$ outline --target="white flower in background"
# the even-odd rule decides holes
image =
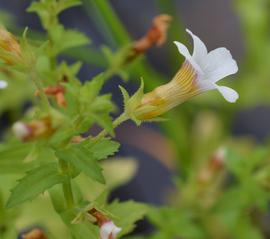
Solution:
[[[114,239],[118,236],[117,235],[122,229],[116,226],[113,222],[114,221],[108,221],[104,223],[103,223],[100,228],[100,235],[101,239]]]
[[[3,89],[7,87],[8,85],[8,83],[6,81],[2,80],[0,80],[0,89]]]
[[[12,126],[12,130],[14,134],[18,139],[23,140],[28,137],[31,133],[29,127],[28,129],[27,125],[21,122],[17,122]]]
[[[141,87],[136,94],[142,96],[138,104],[137,104],[138,100],[135,101],[137,105],[131,107],[133,107],[132,112],[137,121],[149,120],[161,115],[171,109],[195,96],[209,90],[217,89],[227,101],[232,103],[236,101],[239,97],[238,93],[229,87],[216,85],[218,81],[227,76],[234,74],[239,70],[236,62],[232,57],[231,53],[225,48],[218,48],[212,51],[208,52],[204,43],[190,31],[186,31],[192,36],[194,44],[194,50],[192,56],[186,46],[178,42],[174,42],[176,45],[180,53],[186,58],[184,63],[169,83],[160,86],[148,93],[142,95],[143,88]]]
[[[232,57],[230,51],[225,48],[218,48],[209,52],[208,52],[206,47],[204,43],[195,35],[191,31],[187,30],[188,33],[192,36],[194,44],[194,50],[192,56],[189,52],[186,46],[176,41],[174,42],[178,48],[179,52],[186,58],[187,64],[191,64],[196,73],[195,80],[197,86],[199,91],[205,91],[213,89],[217,89],[223,96],[227,101],[232,103],[236,101],[239,97],[238,93],[234,90],[228,87],[224,86],[220,86],[215,83],[227,76],[234,74],[238,71],[238,67],[236,61]]]

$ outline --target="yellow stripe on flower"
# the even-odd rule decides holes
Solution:
[[[136,110],[136,114],[137,118],[141,120],[145,120],[153,118],[158,116],[174,107],[179,104],[185,101],[189,98],[199,93],[199,90],[196,84],[197,75],[196,71],[188,61],[186,61],[179,70],[174,77],[171,82],[164,85],[158,87],[151,92],[148,93],[143,96],[141,103]]]

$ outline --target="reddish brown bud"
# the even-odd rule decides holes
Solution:
[[[34,229],[29,232],[25,234],[24,234],[22,238],[25,239],[47,239],[47,238],[42,230],[38,229]]]
[[[203,168],[199,171],[198,178],[199,182],[202,183],[206,183],[210,182],[217,173],[222,170],[224,166],[225,156],[225,152],[224,148],[220,148],[210,159],[207,166]]]
[[[97,223],[100,228],[100,238],[103,239],[116,239],[117,235],[122,229],[116,226],[113,221],[108,218],[102,213],[97,210],[98,209],[93,208],[87,212],[93,216],[96,220]]]
[[[109,221],[110,221],[106,216],[94,208],[93,208],[87,212],[89,213],[89,214],[93,216],[96,220],[97,223],[100,227],[105,223]]]
[[[162,14],[164,15],[159,15],[154,18],[152,24],[152,25],[145,35],[140,39],[135,42],[133,46],[133,51],[134,49],[135,54],[139,54],[143,53],[147,50],[155,45],[160,46],[166,41],[167,37],[167,30],[169,26],[169,24],[172,18],[168,15]]]
[[[17,138],[24,141],[29,141],[34,139],[47,137],[53,134],[55,130],[53,129],[52,122],[50,117],[44,117],[44,118],[37,120],[35,120],[29,123],[17,122],[13,125],[12,129]]]
[[[55,85],[57,86],[50,86],[43,89],[43,90],[46,95],[54,97],[58,105],[62,107],[66,107],[67,103],[65,99],[65,89],[64,87],[60,85]],[[39,96],[41,92],[40,91],[36,91],[35,95],[38,96]]]
[[[78,135],[79,136],[74,136],[71,140],[72,143],[80,143],[83,139],[83,137]]]

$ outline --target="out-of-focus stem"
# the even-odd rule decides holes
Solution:
[[[66,181],[62,183],[63,193],[64,193],[64,197],[66,201],[67,208],[69,208],[69,209],[74,207],[74,199],[73,195],[71,182],[70,179],[67,179]],[[59,165],[63,173],[67,173],[69,169],[69,165],[63,160],[59,160]]]
[[[42,106],[43,107],[45,111],[49,111],[50,107],[50,104],[48,99],[46,95],[43,90],[43,86],[42,83],[39,78],[36,72],[34,71],[36,70],[31,70],[30,74],[30,78],[31,80],[35,85],[37,89],[40,93],[41,100]]]

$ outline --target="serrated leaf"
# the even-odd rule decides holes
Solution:
[[[7,208],[10,208],[22,203],[25,201],[34,199],[36,197],[41,193],[45,191],[55,185],[64,182],[66,178],[59,172],[55,163],[48,163],[50,164],[43,165],[28,172],[25,177],[19,180],[18,184],[12,191],[7,203]]]
[[[90,81],[85,82],[83,86],[81,87],[80,92],[80,101],[83,103],[87,104],[91,104],[95,99],[98,95],[104,82],[103,79],[103,74],[100,74],[96,76]]]
[[[74,167],[83,172],[89,177],[101,183],[105,183],[105,180],[103,176],[101,167],[98,165],[97,161],[92,152],[88,150],[80,145],[76,144],[78,145],[72,145],[68,148],[63,150],[60,150],[56,152],[56,156],[60,159],[64,160],[69,163],[73,165]]]
[[[108,138],[104,138],[97,141],[92,141],[90,140],[83,142],[84,147],[85,147],[90,151],[93,153],[94,157],[98,160],[106,159],[107,157],[112,156],[117,152],[120,146],[120,144],[119,143]]]
[[[139,203],[133,201],[129,201],[123,202],[115,201],[109,205],[106,209],[115,216],[115,217],[114,221],[116,225],[122,228],[120,235],[124,235],[130,232],[135,228],[135,223],[139,220],[143,218],[145,216],[149,209],[147,205]]]

